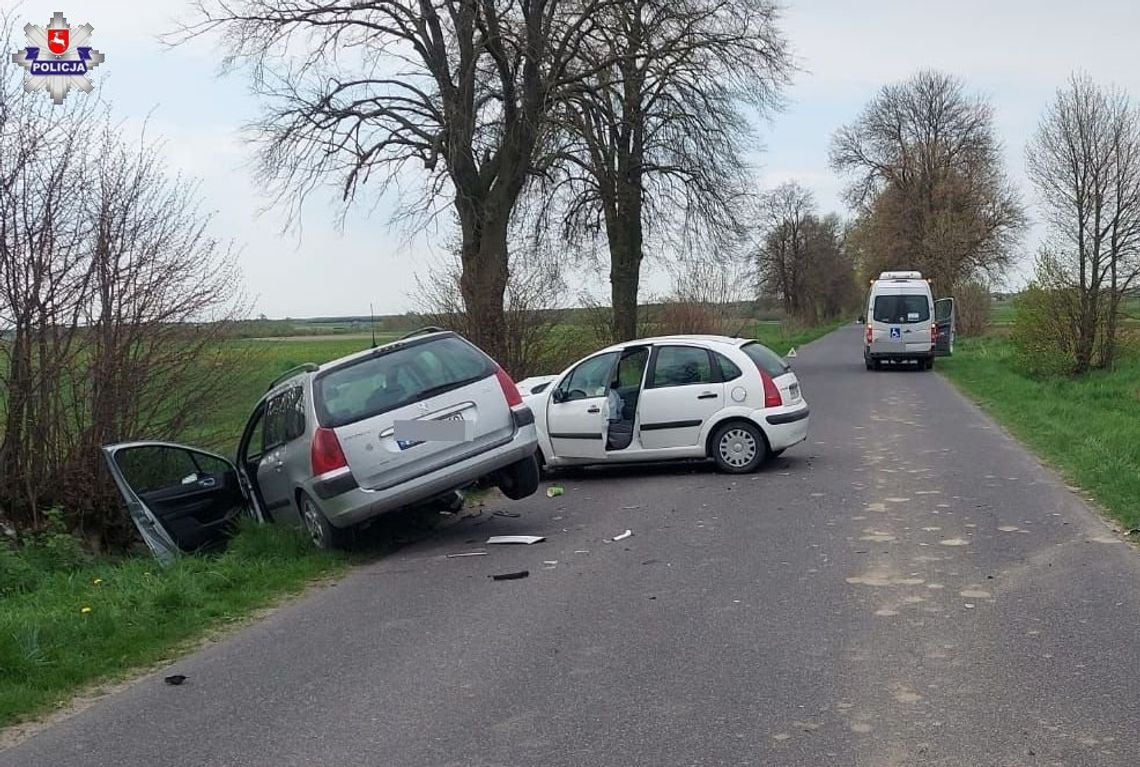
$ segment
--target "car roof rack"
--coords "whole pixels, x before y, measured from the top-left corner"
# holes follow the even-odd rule
[[[319,370],[319,365],[310,362],[299,365],[289,369],[278,376],[267,386],[267,391],[271,390],[277,386],[278,384],[303,372],[315,372]]]
[[[404,340],[418,336],[432,333],[445,332],[445,329],[437,326],[425,326],[425,327],[414,330],[398,338],[397,340]]]

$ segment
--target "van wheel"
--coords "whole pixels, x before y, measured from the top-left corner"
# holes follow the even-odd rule
[[[300,498],[300,508],[302,521],[306,532],[315,547],[322,550],[337,550],[346,548],[352,539],[352,529],[338,528],[330,524],[323,513],[307,494],[301,493]]]
[[[711,443],[713,457],[719,470],[726,473],[735,474],[749,473],[758,469],[768,456],[768,449],[766,441],[759,427],[747,422],[733,422],[722,426],[717,430]]]
[[[540,480],[538,463],[534,456],[529,456],[501,470],[496,479],[496,483],[501,492],[509,499],[518,500],[530,496],[537,490]]]
[[[932,370],[934,366],[934,358],[928,358],[923,361],[923,366],[925,370]]]

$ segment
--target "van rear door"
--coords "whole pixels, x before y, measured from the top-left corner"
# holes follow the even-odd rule
[[[876,354],[928,354],[931,349],[931,303],[929,294],[916,292],[880,293],[874,294],[871,308],[872,344],[871,353]]]
[[[937,340],[935,346],[935,355],[940,356],[948,356],[952,355],[956,326],[955,302],[953,298],[944,298],[934,302],[935,312],[935,324],[937,328]]]
[[[459,336],[449,333],[423,337],[376,350],[376,354],[359,358],[319,374],[314,379],[314,404],[320,425],[334,429],[352,473],[362,488],[383,490],[479,454],[511,440],[516,427],[502,387],[497,378],[498,366],[487,355]]]

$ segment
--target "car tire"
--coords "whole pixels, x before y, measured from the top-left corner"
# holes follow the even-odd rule
[[[532,495],[538,488],[540,480],[539,464],[534,456],[529,456],[501,470],[496,477],[496,484],[500,491],[509,499],[518,500]]]
[[[352,530],[333,526],[313,500],[306,493],[301,493],[299,497],[299,505],[303,527],[314,547],[321,550],[340,550],[346,548],[352,539]]]
[[[725,473],[736,474],[743,474],[756,471],[768,457],[768,445],[761,429],[754,424],[744,421],[734,421],[718,427],[710,444],[712,456],[719,470]]]
[[[923,366],[925,370],[932,370],[934,367],[934,358],[928,358],[923,361]]]

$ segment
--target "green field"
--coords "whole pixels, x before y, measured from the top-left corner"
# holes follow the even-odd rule
[[[953,358],[939,361],[938,369],[1021,440],[1059,470],[1069,482],[1082,488],[1128,531],[1140,527],[1140,356],[1129,356],[1114,372],[1097,371],[1078,379],[1033,380],[1018,373],[1013,366],[1011,342],[999,337],[959,340]]]

